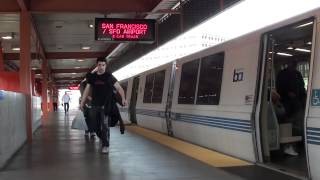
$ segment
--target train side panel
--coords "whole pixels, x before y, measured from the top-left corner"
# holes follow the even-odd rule
[[[229,43],[216,47],[212,48],[188,57],[186,61],[179,62],[177,66],[181,67],[184,62],[224,51],[225,54],[220,99],[219,105],[186,105],[178,104],[179,89],[181,74],[181,68],[178,70],[176,79],[172,112],[175,112],[175,117],[173,121],[173,131],[175,136],[190,142],[203,146],[243,159],[251,161],[255,161],[255,152],[253,142],[251,116],[256,83],[258,65],[260,38],[259,33],[253,36],[242,38],[234,43]]]

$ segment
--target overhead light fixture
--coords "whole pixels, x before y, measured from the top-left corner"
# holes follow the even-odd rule
[[[10,50],[16,51],[20,51],[20,47],[12,47],[12,49]]]
[[[37,68],[35,67],[33,67],[32,70],[37,70]]]
[[[14,37],[13,33],[5,33],[1,35],[1,38],[5,40],[8,40],[13,39],[13,35]]]
[[[71,73],[75,75],[76,74],[78,73]]]
[[[313,23],[313,21],[309,22],[296,26],[296,28],[299,28],[304,27],[310,25],[314,24]]]
[[[76,60],[79,62],[83,62],[85,60],[81,59]]]
[[[311,50],[307,49],[299,48],[295,48],[296,51],[307,52],[311,52]]]
[[[313,43],[310,41],[306,43],[309,45],[311,45]]]
[[[287,56],[294,56],[292,54],[279,52],[275,54],[278,54],[276,55]]]
[[[291,46],[290,46],[286,49],[290,50],[295,49]]]
[[[89,46],[82,46],[81,49],[86,50],[88,50],[92,48]]]
[[[269,54],[272,54],[274,52],[270,51]]]
[[[90,28],[94,28],[94,25],[92,20],[89,20],[88,23],[88,27]]]

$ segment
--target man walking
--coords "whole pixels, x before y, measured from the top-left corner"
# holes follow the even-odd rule
[[[69,107],[70,97],[67,93],[66,91],[62,98],[63,106],[64,104],[64,109],[65,113],[67,113],[69,109]]]
[[[83,98],[81,99],[81,103],[80,107],[82,111],[84,108],[85,101],[91,89],[92,91],[92,103],[91,120],[95,123],[94,127],[97,135],[100,139],[102,143],[102,147],[101,152],[105,154],[109,152],[109,143],[110,133],[109,128],[110,120],[110,116],[112,108],[113,87],[118,91],[120,95],[122,100],[122,104],[126,106],[127,102],[125,98],[124,91],[114,76],[106,71],[107,62],[106,62],[105,58],[98,58],[96,63],[97,67],[97,71],[89,75],[87,84],[83,94]]]

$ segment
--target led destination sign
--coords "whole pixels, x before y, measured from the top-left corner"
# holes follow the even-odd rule
[[[146,19],[124,19],[102,18],[96,18],[95,21],[95,38],[96,40],[105,41],[134,41],[147,43],[151,43],[155,41],[155,22],[154,20]]]

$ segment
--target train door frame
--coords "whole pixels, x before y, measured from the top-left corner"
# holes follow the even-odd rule
[[[264,85],[266,73],[266,60],[268,53],[268,43],[269,39],[268,35],[272,33],[273,31],[293,25],[302,21],[308,20],[313,20],[313,25],[312,42],[310,59],[309,64],[309,75],[307,91],[307,97],[303,122],[304,136],[306,140],[307,117],[309,113],[310,107],[310,100],[312,83],[312,79],[315,57],[315,45],[317,33],[317,17],[311,17],[305,19],[282,26],[269,31],[261,35],[260,51],[259,56],[259,63],[257,77],[257,86],[255,102],[252,116],[253,118],[254,131],[253,139],[255,146],[255,150],[256,154],[257,164],[277,171],[297,177],[296,175],[282,170],[264,163],[266,163],[263,157],[263,145],[261,125],[261,108],[263,92]],[[304,145],[306,158],[307,172],[306,171],[307,179],[311,177],[310,171],[309,156],[307,143],[305,139]]]
[[[137,76],[133,78],[132,82],[131,95],[129,107],[129,119],[131,122],[132,123],[137,124],[136,113],[136,108],[138,95],[139,91],[140,77],[141,76]]]
[[[173,99],[174,89],[176,73],[177,68],[176,63],[176,61],[172,62],[171,71],[169,79],[169,83],[167,95],[167,99],[165,107],[165,115],[167,128],[167,132],[169,136],[174,136],[174,134],[172,126],[172,121],[171,112]]]

